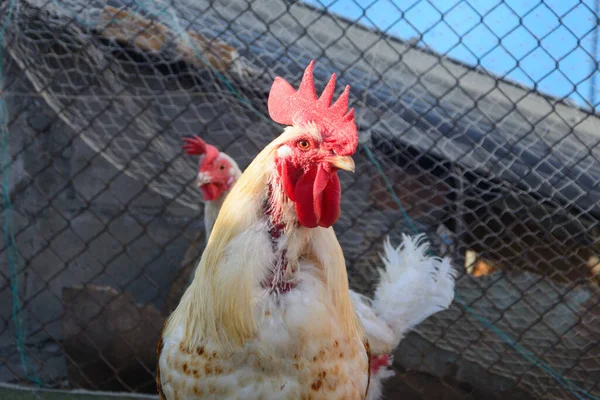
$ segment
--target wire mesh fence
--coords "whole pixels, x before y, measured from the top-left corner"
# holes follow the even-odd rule
[[[345,253],[352,288],[371,295],[385,235],[398,244],[401,233],[426,232],[437,254],[449,254],[460,271],[455,300],[450,309],[426,320],[402,342],[393,362],[398,376],[387,384],[387,398],[498,398],[591,399],[600,397],[599,219],[600,215],[600,120],[595,112],[594,73],[570,75],[565,64],[571,55],[585,52],[594,63],[597,57],[587,46],[599,29],[593,2],[528,2],[524,15],[513,2],[431,2],[339,1],[328,3],[275,0],[134,0],[130,1],[10,0],[2,2],[1,92],[3,229],[0,247],[0,382],[55,388],[77,388],[155,393],[155,345],[166,317],[178,301],[205,243],[202,196],[196,185],[197,160],[181,152],[182,137],[198,135],[232,157],[242,169],[282,130],[269,120],[265,101],[274,76],[281,76],[296,86],[307,63],[316,58],[315,80],[319,92],[332,72],[338,72],[338,82],[351,85],[360,138],[355,175],[342,174],[342,215],[334,227]],[[491,50],[469,49],[466,40],[484,29],[494,34],[489,19],[502,9],[504,30]],[[552,73],[570,82],[570,89],[555,97],[539,91]],[[430,46],[441,25],[459,40],[443,52]],[[530,29],[526,19],[551,14],[558,23],[543,33]],[[542,62],[543,51],[556,65],[549,74],[527,73],[527,63]],[[499,57],[490,64],[511,59],[516,67],[495,76],[489,67],[491,53]],[[508,41],[527,42],[535,37],[533,47],[511,54]],[[556,59],[544,40],[561,31]],[[451,50],[460,47],[470,53],[466,64],[453,59]],[[468,15],[471,27],[458,29],[451,19]],[[591,27],[580,32],[568,21],[576,16],[581,27],[586,16]],[[393,33],[401,25],[414,31],[414,40]],[[418,7],[437,16],[427,26]],[[386,25],[374,22],[374,10],[386,15]],[[513,80],[514,69],[528,76],[518,83]],[[356,19],[341,15],[357,9]]]

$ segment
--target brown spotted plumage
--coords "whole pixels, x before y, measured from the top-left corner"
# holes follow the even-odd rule
[[[159,388],[167,400],[180,399],[269,399],[273,398],[292,399],[338,399],[361,400],[365,398],[368,389],[369,369],[369,346],[359,337],[351,338],[333,334],[327,339],[316,337],[312,339],[307,337],[309,333],[298,336],[296,340],[279,344],[266,340],[270,336],[286,336],[283,324],[274,329],[268,329],[282,315],[276,310],[264,314],[260,325],[263,329],[256,339],[250,341],[242,348],[235,350],[226,350],[210,340],[204,340],[191,348],[176,330],[172,336],[166,336],[162,349],[159,364]],[[337,330],[332,322],[330,329]]]

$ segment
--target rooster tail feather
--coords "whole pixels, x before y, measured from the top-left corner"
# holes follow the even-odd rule
[[[430,247],[424,233],[413,237],[403,234],[401,246],[393,247],[388,236],[384,242],[384,253],[381,257],[385,268],[379,270],[380,274],[380,280],[376,288],[372,305],[376,313],[387,322],[393,333],[394,341],[391,347],[395,348],[403,337],[413,328],[430,316],[449,307],[454,297],[454,288],[457,271],[452,267],[449,257],[442,258],[426,255]]]

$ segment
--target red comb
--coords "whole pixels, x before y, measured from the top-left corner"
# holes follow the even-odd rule
[[[211,163],[218,157],[219,153],[218,149],[215,147],[206,143],[205,141],[196,135],[196,136],[189,138],[184,138],[184,144],[182,148],[187,154],[192,155],[205,155],[204,164]]]
[[[301,124],[311,122],[315,123],[324,137],[331,135],[343,137],[354,150],[358,143],[357,129],[354,118],[354,109],[348,110],[349,86],[346,86],[345,90],[333,105],[331,105],[336,81],[336,74],[334,73],[318,99],[314,88],[313,71],[315,62],[313,59],[306,69],[297,92],[287,81],[279,77],[276,78],[271,88],[268,100],[268,108],[270,116],[275,122],[285,125]]]

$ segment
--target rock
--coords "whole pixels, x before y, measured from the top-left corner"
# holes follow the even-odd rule
[[[119,292],[109,287],[87,286],[78,288],[63,288],[63,299],[65,310],[63,321],[64,348],[67,358],[68,377],[71,386],[89,389],[115,391],[133,391],[155,393],[154,372],[157,358],[156,347],[165,318],[153,305],[140,306],[134,303],[129,294]]]

